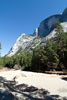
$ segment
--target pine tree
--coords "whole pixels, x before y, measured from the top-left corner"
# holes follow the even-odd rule
[[[56,33],[56,37],[57,45],[57,51],[59,56],[60,64],[62,62],[63,65],[66,66],[65,55],[66,57],[65,53],[67,52],[67,36],[65,32],[64,32],[62,27],[59,21],[58,23],[57,21],[56,26],[56,31],[55,29]]]
[[[56,35],[59,34],[59,35],[64,32],[63,29],[63,28],[58,20],[56,23],[56,28],[55,32],[56,30]]]

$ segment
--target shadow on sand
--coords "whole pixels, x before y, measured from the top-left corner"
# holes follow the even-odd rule
[[[61,97],[58,95],[50,95],[48,91],[44,89],[38,89],[38,88],[33,86],[29,86],[26,84],[24,84],[16,85],[16,82],[15,81],[11,81],[7,80],[3,77],[0,77],[0,100],[62,100],[57,98]],[[67,100],[67,98],[63,98],[63,100]]]
[[[65,81],[67,81],[67,77],[62,77],[61,79]]]

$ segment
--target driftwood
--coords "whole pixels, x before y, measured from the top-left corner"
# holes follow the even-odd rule
[[[54,74],[63,75],[67,75],[67,72],[59,71],[45,71],[46,74]]]

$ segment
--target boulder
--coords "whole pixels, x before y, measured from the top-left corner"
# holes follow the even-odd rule
[[[15,64],[13,68],[16,70],[22,69],[21,68],[21,66],[17,64]]]

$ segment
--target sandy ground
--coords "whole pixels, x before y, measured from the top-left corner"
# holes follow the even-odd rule
[[[30,86],[31,86],[31,85],[36,87],[40,89],[41,88],[48,90],[48,93],[49,91],[51,95],[58,95],[63,97],[67,97],[67,80],[61,79],[63,78],[61,77],[66,77],[65,79],[67,79],[67,78],[67,76],[62,75],[62,76],[51,74],[36,73],[34,72],[27,72],[19,70],[11,70],[7,71],[2,71],[0,72],[0,76],[1,76],[7,79],[8,80],[14,80],[12,79],[16,76],[17,85],[18,84],[24,84],[22,83],[27,84]]]

